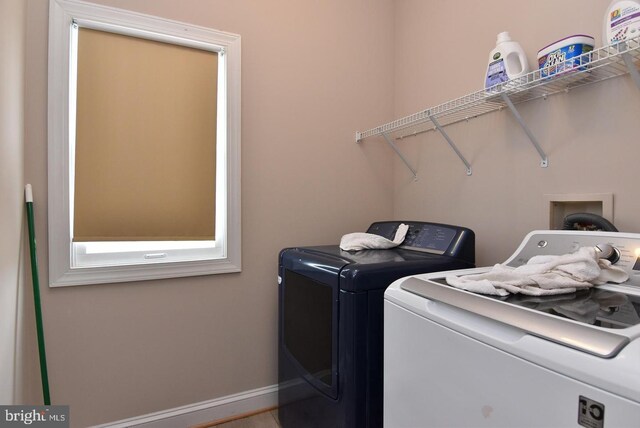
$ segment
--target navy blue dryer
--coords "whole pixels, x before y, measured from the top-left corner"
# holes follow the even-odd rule
[[[473,231],[462,227],[434,223],[393,221],[373,223],[367,231],[392,239],[400,223],[408,224],[410,228],[402,245],[392,250],[367,250],[352,252],[343,251],[337,245],[282,249],[279,258],[279,407],[278,414],[282,428],[335,428],[382,427],[383,391],[383,298],[385,289],[395,280],[408,275],[474,267],[475,259],[475,239]]]

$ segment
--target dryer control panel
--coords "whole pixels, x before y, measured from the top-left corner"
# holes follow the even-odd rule
[[[466,259],[472,262],[475,260],[475,237],[474,232],[467,228],[463,227],[445,224],[425,222],[407,221],[389,221],[373,223],[366,232],[380,235],[392,241],[400,224],[405,224],[409,226],[405,239],[399,248],[417,251],[427,252],[440,255],[448,255]]]

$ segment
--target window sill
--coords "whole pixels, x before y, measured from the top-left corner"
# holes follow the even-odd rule
[[[219,259],[217,260],[208,260],[181,262],[171,262],[151,263],[136,265],[99,267],[72,268],[64,272],[57,273],[53,272],[50,279],[50,287],[56,287],[125,282],[208,275],[241,272],[241,265],[228,259]]]

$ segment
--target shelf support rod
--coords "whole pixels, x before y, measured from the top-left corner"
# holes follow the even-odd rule
[[[388,137],[386,133],[381,133],[381,134],[389,145],[396,153],[399,156],[406,166],[411,172],[413,176],[414,181],[417,181],[417,174],[415,169],[413,168],[405,157],[394,142]]]
[[[548,157],[542,149],[537,140],[533,134],[529,129],[523,119],[506,93],[502,92],[501,96],[522,128],[527,135],[537,151],[541,159],[540,166],[544,168],[548,167]]]
[[[441,126],[435,117],[429,113],[428,115],[431,121],[435,126],[436,128],[445,139],[460,159],[464,164],[466,169],[466,173],[468,176],[472,175],[471,167],[468,161],[464,157],[451,139]]]
[[[621,54],[622,58],[626,65],[629,72],[637,87],[640,89],[640,73],[636,67],[633,60],[632,56],[627,52]]]

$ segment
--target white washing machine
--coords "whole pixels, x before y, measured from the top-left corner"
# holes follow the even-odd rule
[[[454,427],[538,427],[639,428],[640,421],[640,234],[602,232],[536,231],[527,235],[518,249],[505,263],[514,267],[526,263],[532,256],[540,254],[557,255],[573,252],[579,247],[607,243],[613,246],[612,259],[629,273],[630,279],[621,285],[607,284],[568,295],[537,297],[514,295],[502,298],[476,294],[454,288],[446,284],[445,277],[450,274],[461,275],[487,272],[490,267],[417,275],[397,280],[386,290],[384,304],[384,426],[389,428]]]

